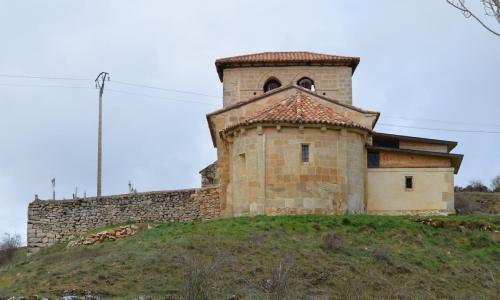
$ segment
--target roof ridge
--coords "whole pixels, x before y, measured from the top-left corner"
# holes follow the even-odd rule
[[[242,106],[255,101],[266,97],[290,88],[295,88],[303,92],[308,93],[322,99],[336,104],[359,112],[364,113],[379,114],[379,112],[367,110],[358,107],[351,104],[347,104],[343,103],[338,100],[333,99],[314,93],[309,90],[297,85],[293,83],[291,83],[271,90],[263,94],[247,99],[238,101],[216,110],[207,114],[207,116],[215,115],[232,109],[237,107]]]
[[[282,51],[280,52],[261,52],[227,57],[216,59],[215,63],[220,80],[223,81],[223,69],[228,68],[259,66],[292,66],[307,65],[330,66],[343,66],[350,67],[353,74],[361,58],[353,56],[344,56],[331,54],[327,54],[308,51]]]

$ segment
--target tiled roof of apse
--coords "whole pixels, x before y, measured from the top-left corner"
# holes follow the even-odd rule
[[[312,100],[310,96],[299,91],[298,92],[284,99],[278,103],[258,112],[242,121],[232,125],[223,130],[226,131],[242,125],[249,125],[259,123],[282,123],[305,124],[322,124],[371,130],[371,128],[367,128],[336,112],[332,109],[316,101]]]

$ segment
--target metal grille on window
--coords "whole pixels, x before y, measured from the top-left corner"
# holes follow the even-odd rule
[[[301,156],[302,162],[308,162],[309,160],[309,145],[305,144],[302,144],[301,147]]]
[[[413,189],[413,177],[411,176],[406,176],[405,179],[405,188],[408,189]]]
[[[273,89],[277,88],[281,86],[281,84],[278,80],[274,79],[270,79],[265,83],[264,88],[264,92],[267,92]]]
[[[296,83],[300,86],[307,89],[312,90],[312,85],[313,87],[314,83],[310,78],[305,77],[303,78],[302,78]]]

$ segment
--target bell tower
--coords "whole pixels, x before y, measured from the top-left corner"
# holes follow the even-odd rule
[[[215,63],[219,77],[223,85],[223,102],[224,107],[231,104],[258,96],[284,86],[297,85],[310,90],[322,96],[347,104],[352,105],[352,82],[351,77],[360,61],[359,57],[350,57],[321,54],[309,52],[265,52],[254,54],[230,57],[218,59]]]

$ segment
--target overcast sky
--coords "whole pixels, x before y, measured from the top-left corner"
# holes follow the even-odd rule
[[[52,80],[0,77],[0,232],[18,233],[26,237],[27,204],[38,194],[43,200],[51,197],[50,178],[56,177],[57,198],[70,198],[77,185],[80,194],[95,195],[98,97],[93,81],[100,71],[110,72],[112,81],[107,84],[104,98],[103,194],[125,193],[130,179],[138,191],[199,187],[200,181],[198,171],[216,159],[204,114],[221,107],[222,86],[217,76],[213,61],[221,57],[267,51],[310,51],[331,54],[359,56],[362,60],[353,77],[353,102],[356,106],[382,112],[377,131],[459,141],[455,152],[466,154],[455,184],[464,185],[474,178],[487,182],[500,173],[500,134],[465,133],[382,126],[386,124],[445,129],[500,131],[500,55],[500,39],[465,17],[442,1],[256,1],[0,1],[0,74],[78,78],[87,80]],[[196,92],[210,96],[177,93],[122,85],[118,81]]]

